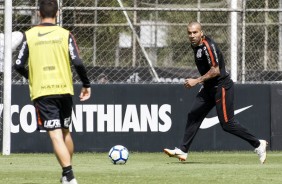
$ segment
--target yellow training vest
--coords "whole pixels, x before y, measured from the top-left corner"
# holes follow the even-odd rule
[[[42,96],[61,94],[74,94],[73,90],[72,75],[70,66],[69,51],[68,43],[69,35],[69,31],[58,26],[36,26],[27,31],[26,34],[27,42],[29,50],[29,57],[28,61],[29,73],[29,81],[30,95],[32,100]]]

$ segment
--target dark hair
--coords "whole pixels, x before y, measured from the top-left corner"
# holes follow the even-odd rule
[[[57,0],[39,0],[39,11],[41,15],[42,18],[55,18],[56,16],[56,14],[58,10],[58,5]]]

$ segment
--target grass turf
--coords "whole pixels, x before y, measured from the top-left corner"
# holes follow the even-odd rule
[[[103,184],[123,183],[146,184],[165,184],[179,184],[183,183],[200,184],[255,184],[259,183],[264,184],[282,184],[282,152],[268,152],[267,162],[263,165],[259,164],[258,156],[251,152],[190,152],[187,162],[180,162],[175,158],[170,158],[163,153],[130,153],[129,159],[127,165],[113,165],[108,158],[108,153],[75,153],[73,160],[73,168],[79,184],[92,184],[96,183]],[[54,184],[58,183],[61,175],[61,169],[54,155],[52,154],[13,154],[9,156],[0,156],[0,184]]]

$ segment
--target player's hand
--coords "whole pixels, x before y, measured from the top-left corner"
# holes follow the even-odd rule
[[[198,84],[198,82],[199,84],[198,79],[187,78],[189,79],[185,79],[184,87],[185,86],[187,88],[191,88]]]
[[[80,97],[80,101],[84,101],[89,99],[91,95],[91,88],[90,87],[88,88],[83,87],[81,90],[80,96],[78,97]]]

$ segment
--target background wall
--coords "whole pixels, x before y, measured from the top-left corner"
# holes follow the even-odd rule
[[[73,120],[72,133],[74,139],[76,151],[108,151],[113,145],[120,144],[125,145],[130,151],[141,151],[158,152],[167,147],[174,148],[174,146],[178,146],[182,138],[186,120],[187,113],[199,88],[195,88],[191,90],[186,89],[181,85],[168,85],[162,84],[152,85],[132,85],[116,84],[114,85],[92,85],[92,89],[93,95],[90,100],[84,103],[79,102],[78,96],[80,89],[80,85],[75,85],[75,95],[73,98],[75,103]],[[279,112],[281,104],[278,96],[281,96],[282,86],[274,85],[276,86],[257,84],[251,85],[235,85],[235,110],[247,108],[235,116],[240,122],[244,126],[257,136],[264,139],[268,140],[271,144],[270,148],[274,150],[281,149],[281,138],[282,127],[280,124],[281,116]],[[36,132],[36,119],[34,109],[29,99],[28,86],[24,85],[13,85],[12,104],[12,152],[52,152],[50,141],[46,132]],[[249,144],[238,138],[223,131],[218,123],[206,129],[200,129],[192,145],[191,150],[195,151],[208,150],[248,150],[253,149]],[[214,108],[207,117],[209,118],[217,115]]]

